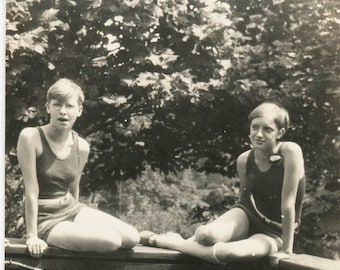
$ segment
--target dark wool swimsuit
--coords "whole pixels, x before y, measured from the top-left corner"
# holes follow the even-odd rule
[[[39,201],[38,206],[38,236],[42,239],[46,240],[53,227],[62,221],[73,220],[74,218],[85,205],[75,200],[69,192],[69,186],[81,172],[80,171],[80,161],[78,141],[78,136],[76,132],[72,131],[73,139],[73,145],[70,153],[68,157],[64,159],[58,159],[51,149],[45,136],[45,135],[40,127],[38,129],[40,134],[42,145],[42,154],[37,158],[36,162],[37,176],[39,188],[39,199],[61,199],[52,204]]]
[[[250,235],[257,233],[263,233],[271,236],[277,239],[281,239],[282,232],[281,213],[281,197],[284,175],[283,158],[279,151],[280,159],[272,163],[271,167],[265,172],[260,171],[255,162],[254,150],[251,150],[248,157],[246,165],[246,189],[243,194],[234,207],[242,208],[246,213],[250,221]],[[295,227],[297,233],[298,226],[300,222],[303,198],[305,189],[305,176],[299,182],[295,206]]]

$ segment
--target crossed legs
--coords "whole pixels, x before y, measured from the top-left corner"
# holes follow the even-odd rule
[[[120,248],[133,248],[139,241],[139,233],[135,228],[112,216],[101,211],[87,207],[84,207],[78,214],[73,221],[65,221],[58,224],[52,229],[47,239],[48,244],[62,248],[77,251],[84,251],[107,252],[114,251]]]
[[[149,242],[158,247],[177,250],[192,256],[198,257],[210,262],[217,263],[223,263],[234,260],[243,259],[260,258],[278,250],[279,243],[273,238],[264,234],[257,234],[253,235],[248,238],[249,232],[249,221],[245,212],[239,208],[233,208],[209,224],[201,226],[197,229],[194,236],[188,239],[183,239],[179,234],[173,233],[169,233],[151,236]]]

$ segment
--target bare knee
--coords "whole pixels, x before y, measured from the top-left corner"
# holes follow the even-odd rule
[[[94,246],[96,252],[111,252],[115,251],[121,247],[122,247],[122,240],[121,236],[117,233],[113,231],[109,232],[108,232],[97,240]]]
[[[216,243],[213,248],[214,252],[214,255],[216,262],[221,263],[225,263],[230,261],[235,258],[232,254],[230,249],[228,249],[226,243],[224,243],[218,242],[220,243]]]
[[[139,233],[134,227],[130,226],[129,230],[127,232],[123,237],[122,235],[122,242],[121,247],[123,248],[130,249],[137,245],[138,244],[140,240],[140,236]]]
[[[216,236],[214,231],[210,226],[202,225],[204,226],[200,226],[196,231],[195,236],[195,240],[199,243],[203,245],[208,246],[215,244],[217,242],[218,242],[217,236]]]

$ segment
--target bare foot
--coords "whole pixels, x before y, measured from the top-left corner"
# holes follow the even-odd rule
[[[150,237],[154,235],[155,233],[151,231],[146,230],[139,232],[140,236],[140,244],[148,246],[153,245],[150,242]]]
[[[152,246],[157,246],[157,247],[170,249],[179,250],[179,248],[184,240],[180,234],[172,232],[166,232],[168,233],[160,234],[155,234],[150,237],[149,241]]]

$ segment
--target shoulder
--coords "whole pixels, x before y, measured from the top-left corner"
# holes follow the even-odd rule
[[[90,146],[88,142],[83,138],[78,136],[78,141],[79,153],[81,161],[81,162],[83,165],[87,162],[89,155],[90,150]]]
[[[252,150],[248,150],[244,152],[239,155],[237,159],[237,166],[245,166],[247,162],[247,160],[251,151]]]
[[[25,143],[25,142],[32,146],[35,146],[39,141],[40,143],[40,136],[38,128],[34,127],[26,127],[21,131],[19,135],[18,143],[20,146],[20,143]]]
[[[41,153],[42,149],[42,145],[40,136],[38,128],[34,127],[29,127],[25,128],[20,132],[17,144],[17,148],[18,152],[20,152],[25,155],[29,153],[33,153],[33,151],[38,155]]]
[[[300,146],[297,143],[289,141],[284,141],[286,142],[282,142],[281,151],[282,155],[284,156],[288,156],[292,155],[296,156],[297,155],[301,155],[302,157],[302,150]]]
[[[237,172],[241,182],[243,182],[245,178],[246,172],[247,161],[250,153],[251,153],[251,150],[247,150],[239,155],[237,159],[236,168],[237,166]]]
[[[20,132],[19,137],[20,138],[32,139],[38,136],[39,134],[38,128],[34,127],[27,127],[25,128]]]
[[[90,146],[88,142],[83,138],[79,136],[78,137],[78,142],[79,150],[80,152],[88,154],[90,150]]]

